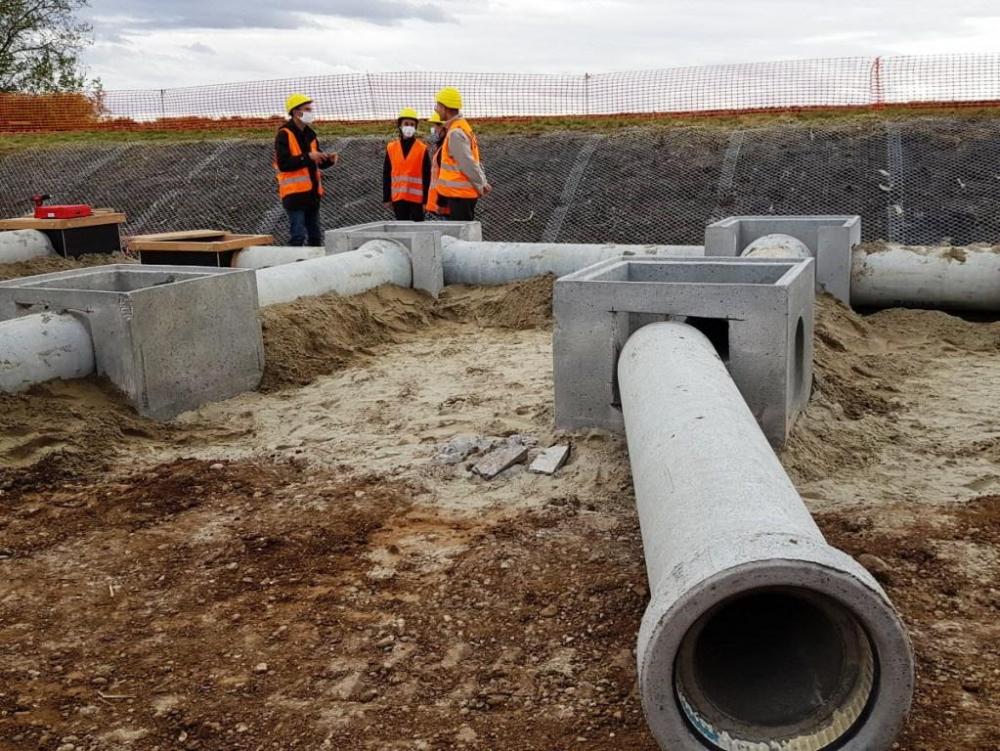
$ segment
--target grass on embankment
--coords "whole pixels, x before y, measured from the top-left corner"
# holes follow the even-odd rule
[[[538,135],[557,132],[611,132],[634,127],[727,129],[764,127],[782,124],[840,124],[927,117],[957,117],[968,120],[991,119],[1000,116],[1000,107],[888,107],[878,110],[866,109],[820,109],[783,113],[760,113],[736,115],[643,115],[572,117],[549,117],[485,120],[475,121],[477,132],[486,135]],[[159,129],[146,124],[136,129],[108,129],[42,133],[0,134],[0,153],[30,149],[53,148],[127,142],[172,143],[234,139],[262,140],[273,138],[276,129],[274,125],[247,127],[227,127],[222,123],[205,128]],[[316,127],[322,139],[375,135],[392,136],[392,123],[373,123],[319,122]]]

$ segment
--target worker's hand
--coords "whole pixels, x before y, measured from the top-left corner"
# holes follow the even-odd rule
[[[484,197],[488,195],[493,189],[489,183],[485,183],[482,189],[481,196]]]
[[[314,152],[310,152],[309,157],[313,162],[317,164],[321,164],[327,160],[327,156],[321,152],[315,151]]]
[[[338,165],[340,157],[339,153],[333,152],[334,153],[324,154],[325,158],[326,157],[328,164],[333,165]]]

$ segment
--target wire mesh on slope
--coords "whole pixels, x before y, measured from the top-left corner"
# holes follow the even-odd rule
[[[713,208],[727,135],[723,130],[684,128],[658,131],[637,130],[610,137],[603,141],[591,158],[558,239],[567,242],[668,243],[675,244],[700,243]]]
[[[885,130],[881,122],[836,126],[781,126],[748,130],[741,133],[742,143],[729,190],[723,191],[712,218],[719,219],[732,215],[857,214],[863,217],[862,229],[867,238],[886,238],[887,188],[889,182]]]
[[[706,223],[725,216],[744,214],[860,214],[865,240],[887,239],[910,244],[1000,242],[1000,119],[978,120],[924,118],[881,122],[774,126],[741,131],[718,128],[637,129],[614,135],[581,133],[483,138],[484,163],[496,191],[479,205],[487,239],[529,241],[656,243],[701,243]],[[288,241],[287,221],[277,198],[271,162],[272,142],[239,140],[162,145],[124,144],[15,152],[0,159],[0,216],[27,213],[34,192],[51,193],[54,202],[83,202],[125,210],[127,234],[203,228],[272,233],[280,244]],[[323,204],[322,222],[328,228],[391,218],[381,201],[382,138],[327,140],[323,147],[342,151],[342,163],[326,173],[329,194]]]

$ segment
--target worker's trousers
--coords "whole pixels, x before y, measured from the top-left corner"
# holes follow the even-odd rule
[[[324,245],[323,233],[320,226],[319,207],[297,210],[286,210],[289,219],[290,231],[290,246],[307,246],[320,247]]]
[[[425,218],[423,205],[419,203],[408,201],[393,201],[392,206],[395,219],[401,221],[411,221],[422,222]]]
[[[475,210],[478,199],[472,198],[460,198],[448,197],[446,203],[449,213],[447,218],[452,221],[472,221],[475,217]]]

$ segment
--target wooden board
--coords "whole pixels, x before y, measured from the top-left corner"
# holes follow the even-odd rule
[[[32,215],[15,218],[0,220],[0,230],[15,230],[26,229],[49,230],[63,230],[112,224],[123,224],[126,220],[126,215],[120,212],[101,210],[97,210],[91,216],[65,219],[37,219]]]
[[[136,240],[146,242],[193,240],[203,241],[210,239],[225,239],[228,233],[226,231],[212,230],[192,230],[188,231],[181,231],[149,234],[133,236],[130,240]]]
[[[192,239],[162,240],[149,238],[158,236],[136,236],[130,239],[129,244],[130,249],[134,251],[206,252],[215,253],[243,249],[248,247],[274,244],[274,238],[270,235],[238,235],[227,233],[213,233],[209,237],[222,237],[218,240],[208,239],[202,240]]]

